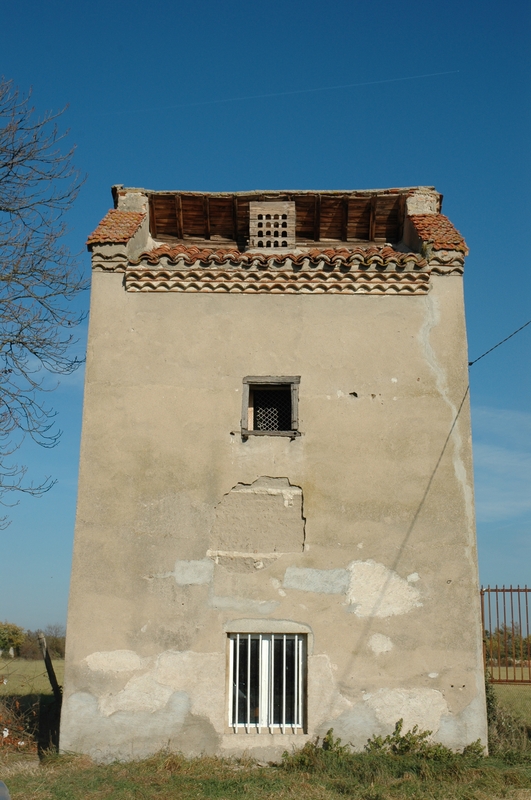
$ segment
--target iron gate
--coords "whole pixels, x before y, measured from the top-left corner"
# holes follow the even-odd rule
[[[510,683],[531,684],[531,659],[530,598],[531,589],[517,587],[501,588],[481,587],[481,602],[485,669],[492,683]]]

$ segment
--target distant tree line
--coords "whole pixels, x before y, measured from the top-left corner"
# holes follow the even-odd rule
[[[503,624],[491,632],[486,630],[484,639],[487,657],[487,661],[491,663],[506,666],[522,664],[526,666],[531,666],[531,636],[523,636],[519,626],[505,625]]]
[[[60,625],[49,625],[43,630],[25,630],[21,627],[9,622],[0,622],[0,654],[7,657],[12,649],[14,656],[30,660],[43,658],[38,639],[39,634],[44,634],[49,652],[52,659],[63,659],[65,654],[65,627]]]

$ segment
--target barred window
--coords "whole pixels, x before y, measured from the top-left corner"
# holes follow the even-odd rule
[[[229,726],[236,732],[296,733],[303,730],[304,722],[306,655],[306,636],[296,634],[244,634],[236,633],[229,636],[229,683],[230,687],[229,710]]]
[[[279,377],[245,377],[243,383],[242,435],[281,435],[294,437],[298,435],[298,388],[300,380],[299,376]]]

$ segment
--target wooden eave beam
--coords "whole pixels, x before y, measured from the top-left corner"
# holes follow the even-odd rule
[[[405,217],[406,202],[406,198],[403,194],[399,196],[398,211],[398,219],[397,240],[398,242],[402,241],[403,237]]]
[[[233,238],[237,243],[238,239],[238,201],[237,197],[233,197],[232,209],[233,221]]]
[[[342,241],[348,241],[348,228],[349,206],[349,198],[345,196],[342,200],[342,234],[341,232]]]
[[[182,202],[182,198],[180,194],[179,194],[174,197],[175,205],[176,222],[177,238],[179,239],[183,239],[183,219]]]
[[[154,197],[153,195],[150,195],[149,200],[150,227],[150,231],[153,238],[157,238],[157,227],[155,210]]]
[[[209,198],[206,194],[203,199],[203,206],[205,221],[205,239],[209,240],[211,238],[210,211]]]
[[[316,194],[314,200],[314,226],[313,237],[316,242],[320,241],[320,229],[321,207],[321,198],[320,194]]]
[[[376,222],[376,215],[377,199],[377,195],[373,195],[371,198],[370,212],[369,225],[369,240],[373,242],[375,238]]]

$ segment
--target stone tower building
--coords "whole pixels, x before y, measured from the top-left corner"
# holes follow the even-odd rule
[[[360,749],[370,735],[390,732],[397,720],[431,730],[435,739],[456,749],[486,735],[473,496],[466,343],[462,278],[466,246],[460,234],[441,212],[441,196],[432,187],[363,191],[217,193],[157,192],[113,187],[114,205],[88,240],[93,272],[78,503],[69,615],[61,747],[103,760],[137,758],[164,747],[189,753],[242,754],[270,759],[328,729]]]

